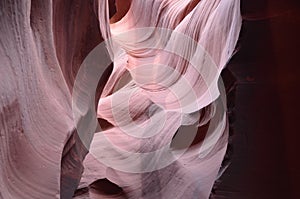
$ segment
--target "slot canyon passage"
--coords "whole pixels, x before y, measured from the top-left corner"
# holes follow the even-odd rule
[[[230,199],[283,198],[299,198],[297,182],[299,178],[297,158],[297,114],[295,110],[300,108],[293,93],[297,88],[297,51],[299,44],[299,31],[292,27],[299,26],[299,2],[290,0],[255,0],[249,1],[229,0],[70,0],[0,0],[0,7],[0,167],[0,199],[89,199],[119,198],[146,199],[185,199],[226,198]]]

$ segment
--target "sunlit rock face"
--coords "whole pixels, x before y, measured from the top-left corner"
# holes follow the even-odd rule
[[[84,196],[78,191],[75,197],[88,198],[208,198],[225,153],[227,144],[228,124],[220,75],[234,51],[241,25],[239,0],[204,0],[200,1],[174,0],[155,0],[144,1],[132,0],[128,12],[117,22],[110,24],[109,19],[114,11],[113,1],[62,1],[41,0],[27,1],[6,0],[0,2],[1,16],[0,58],[1,62],[0,73],[0,198],[9,199],[72,198],[76,189],[89,190]],[[100,51],[107,55],[98,56],[99,64],[91,64],[87,70],[80,70],[88,65],[82,64],[89,54],[98,44],[104,44]],[[98,109],[95,113],[100,122],[100,128],[95,129],[89,125],[91,118],[91,110],[95,110],[95,103]],[[96,65],[101,71],[101,77],[95,77],[95,73],[89,73],[90,68]],[[110,62],[102,67],[100,63],[103,59],[114,61],[114,66]],[[90,87],[95,88],[90,96]]]

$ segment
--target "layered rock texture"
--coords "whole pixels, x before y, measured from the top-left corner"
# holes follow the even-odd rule
[[[144,0],[132,0],[126,13],[119,20],[109,21],[116,9],[113,1],[103,0],[96,1],[66,0],[31,0],[25,1],[5,0],[0,2],[0,35],[0,76],[0,198],[6,199],[99,198],[208,198],[219,171],[226,151],[228,139],[228,120],[226,108],[226,94],[220,74],[235,51],[242,21],[239,0]]]

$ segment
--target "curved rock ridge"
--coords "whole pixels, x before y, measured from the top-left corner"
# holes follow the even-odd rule
[[[102,41],[98,26],[98,19],[94,11],[95,3],[88,1],[58,1],[30,0],[26,1],[9,0],[0,2],[0,35],[0,60],[1,64],[0,71],[0,184],[0,199],[36,199],[71,198],[78,185],[83,168],[82,163],[84,157],[88,151],[81,142],[76,132],[76,126],[73,119],[71,93],[75,76],[82,62],[88,53],[98,44]]]

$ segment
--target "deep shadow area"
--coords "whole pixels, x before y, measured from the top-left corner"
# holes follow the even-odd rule
[[[240,50],[229,63],[228,67],[237,78],[236,104],[235,109],[236,120],[234,124],[233,147],[234,152],[231,165],[217,184],[215,194],[210,198],[251,199],[283,199],[281,198],[292,199],[300,198],[299,183],[300,174],[299,169],[300,164],[298,159],[299,143],[299,130],[298,123],[300,107],[298,102],[299,78],[300,71],[298,59],[300,42],[299,38],[300,30],[299,3],[295,1],[242,1],[243,15],[245,19],[240,39]]]

